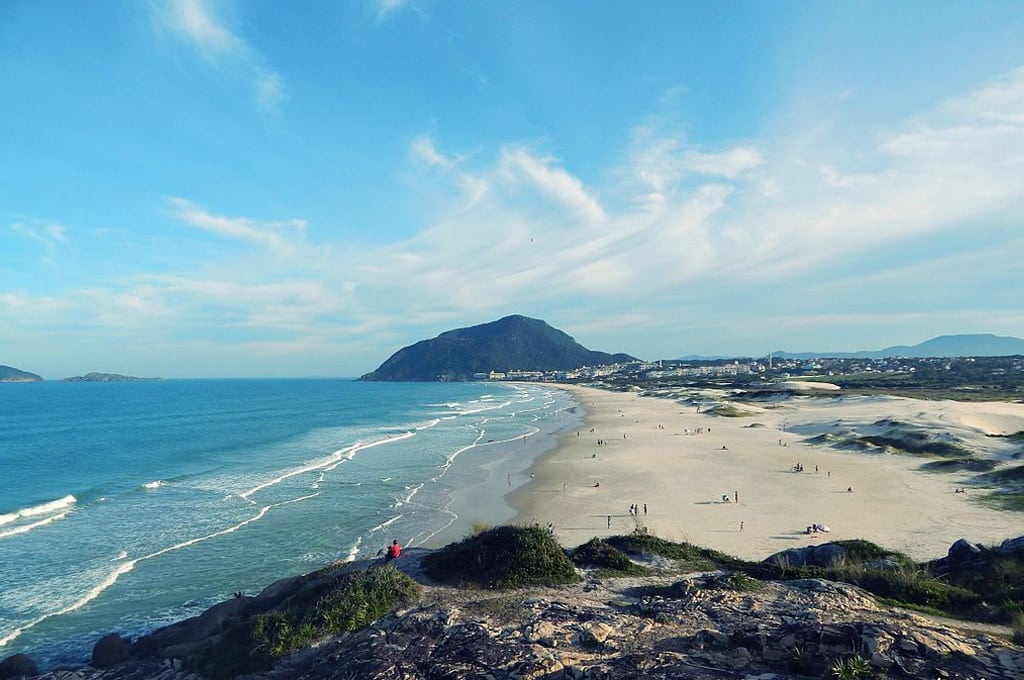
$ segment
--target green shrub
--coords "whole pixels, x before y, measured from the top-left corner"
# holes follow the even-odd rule
[[[830,675],[837,680],[858,680],[862,678],[867,678],[873,676],[873,670],[868,660],[859,655],[855,655],[842,659],[836,659],[830,667]]]
[[[318,591],[292,601],[282,610],[258,614],[226,633],[222,640],[212,646],[204,657],[194,662],[198,671],[211,678],[227,678],[268,668],[275,659],[329,636],[357,630],[381,617],[397,605],[417,599],[420,586],[391,565],[381,565],[339,576]]]
[[[595,537],[588,542],[579,546],[571,552],[571,561],[579,567],[596,567],[614,574],[647,574],[649,570],[633,562],[624,554],[604,541]]]
[[[577,581],[578,577],[571,561],[551,534],[538,526],[526,527],[500,526],[449,545],[424,557],[423,564],[431,578],[446,583],[470,585],[476,587],[505,589],[537,584],[554,585]]]

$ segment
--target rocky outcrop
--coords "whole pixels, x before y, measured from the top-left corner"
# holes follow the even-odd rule
[[[813,566],[824,567],[830,567],[846,558],[847,552],[845,548],[835,543],[822,544],[790,549],[773,554],[763,561],[787,567]]]
[[[589,573],[581,583],[553,588],[540,587],[503,592],[457,589],[428,582],[420,568],[416,551],[394,563],[425,585],[422,599],[413,606],[386,616],[357,632],[335,637],[283,659],[268,671],[245,676],[249,680],[378,680],[405,678],[589,678],[607,680],[634,678],[687,678],[692,679],[825,677],[834,661],[855,657],[871,665],[876,673],[905,678],[986,678],[990,680],[1024,679],[1024,652],[1004,639],[966,631],[910,613],[880,607],[867,593],[853,586],[814,579],[773,583],[719,573],[603,579]],[[279,581],[255,598],[234,598],[198,617],[135,642],[134,650],[146,639],[151,655],[183,653],[175,659],[136,661],[103,670],[58,671],[41,676],[46,680],[127,680],[132,679],[199,680],[188,672],[187,648],[215,638],[222,626],[247,610],[285,602],[300,590],[317,587],[317,575]]]
[[[16,654],[7,658],[0,662],[0,680],[4,680],[26,676],[32,676],[38,674],[38,668],[31,658],[24,654]]]

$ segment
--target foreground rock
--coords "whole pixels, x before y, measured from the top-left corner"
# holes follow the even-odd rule
[[[871,664],[876,674],[908,678],[985,678],[989,680],[1021,680],[1024,676],[1024,652],[998,636],[966,632],[910,613],[882,608],[868,595],[854,586],[809,579],[770,584],[721,573],[604,579],[588,576],[582,583],[554,588],[532,588],[500,593],[457,589],[430,583],[420,571],[418,553],[396,561],[403,571],[425,583],[423,598],[414,606],[387,616],[362,630],[323,641],[320,645],[281,659],[272,670],[246,676],[252,680],[320,680],[426,678],[692,678],[767,678],[828,677],[831,662],[855,657]],[[210,638],[236,613],[276,599],[298,587],[312,587],[309,578],[282,581],[255,598],[238,598],[203,616],[137,642],[168,653],[175,645],[182,653]],[[47,680],[122,680],[148,678],[195,680],[186,660],[133,661],[105,670],[58,671],[41,676]]]

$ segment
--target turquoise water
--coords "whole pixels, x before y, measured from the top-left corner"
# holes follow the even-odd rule
[[[469,516],[452,498],[479,484],[503,492],[522,482],[529,460],[554,445],[554,434],[577,423],[570,395],[549,386],[482,383],[370,383],[318,380],[178,380],[161,382],[0,384],[0,658],[25,651],[44,668],[87,661],[93,642],[110,632],[132,635],[195,614],[239,590],[254,593],[278,578],[310,571],[336,559],[371,557],[394,538],[404,545],[438,545],[457,538],[472,520],[509,519]]]

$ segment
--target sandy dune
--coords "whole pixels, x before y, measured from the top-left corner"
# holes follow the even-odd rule
[[[626,533],[641,525],[663,538],[690,542],[746,558],[760,559],[780,550],[837,539],[864,538],[922,560],[942,556],[950,544],[961,536],[987,545],[1024,533],[1024,515],[987,508],[976,501],[985,492],[969,487],[965,494],[953,491],[968,479],[967,473],[922,473],[920,465],[930,459],[915,455],[837,448],[834,440],[895,433],[962,445],[979,457],[1009,462],[1022,445],[993,435],[1024,431],[1024,404],[932,402],[890,397],[803,396],[735,406],[747,415],[728,417],[713,414],[718,394],[706,391],[694,405],[671,400],[569,386],[588,415],[580,431],[564,434],[557,449],[538,460],[531,469],[535,477],[507,497],[518,513],[515,522],[553,523],[560,542],[571,547],[597,536]],[[828,525],[830,533],[804,533],[811,524]],[[629,513],[632,503],[640,509],[635,517]],[[830,442],[820,441],[829,432]]]

